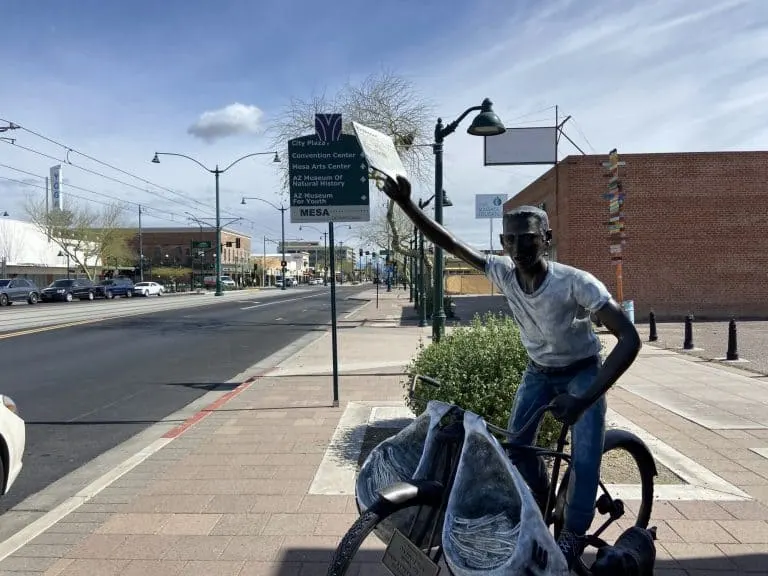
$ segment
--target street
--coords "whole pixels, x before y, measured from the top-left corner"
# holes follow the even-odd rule
[[[175,298],[169,309],[88,324],[5,337],[0,345],[0,364],[4,368],[2,391],[16,400],[28,428],[24,469],[10,493],[0,503],[0,512],[6,511],[57,480],[210,391],[222,389],[223,383],[309,332],[324,332],[330,324],[329,289],[321,287],[296,289],[280,292],[238,294],[216,299],[216,305],[203,305],[203,297]],[[147,303],[122,301],[36,306],[35,313],[44,309],[51,314],[60,309],[83,311]],[[362,289],[344,286],[337,289],[337,308],[339,317],[361,305],[360,300],[346,300]],[[197,301],[197,305],[182,305],[181,301]]]

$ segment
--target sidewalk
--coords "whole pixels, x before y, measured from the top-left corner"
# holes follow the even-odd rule
[[[137,456],[122,476],[107,486],[95,486],[84,495],[82,504],[0,562],[0,575],[93,576],[127,575],[284,576],[325,575],[330,554],[357,515],[350,489],[364,433],[370,424],[403,417],[402,371],[421,341],[429,343],[431,329],[400,322],[404,309],[409,307],[407,291],[380,292],[378,309],[373,301],[339,321],[340,408],[332,408],[330,334],[325,334],[275,370],[241,385],[196,420],[169,434],[162,449]],[[662,465],[685,481],[658,487],[653,521],[659,528],[657,574],[673,575],[734,574],[768,574],[768,461],[759,450],[768,447],[765,407],[750,413],[738,403],[748,391],[743,375],[691,361],[673,353],[646,347],[622,384],[610,393],[611,422],[641,433]],[[383,546],[369,538],[360,556],[359,575],[389,574],[378,562]],[[687,415],[663,408],[671,393],[684,388],[693,408]],[[701,425],[694,421],[714,407],[743,420],[727,420],[719,412]],[[376,298],[373,290],[357,298]]]

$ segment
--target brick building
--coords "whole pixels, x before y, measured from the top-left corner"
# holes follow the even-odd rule
[[[699,319],[768,318],[768,152],[741,152],[620,154],[620,161],[627,163],[620,173],[626,196],[624,205],[626,241],[623,252],[623,287],[625,300],[634,300],[636,321],[645,322],[652,308],[659,319],[679,320],[689,312]],[[607,161],[607,155],[568,156],[554,167],[507,202],[504,211],[520,205],[543,205],[549,216],[554,238],[552,259],[590,271],[605,282],[612,292],[616,292],[615,269],[609,260],[608,201],[602,196],[607,190],[608,179],[602,163]]]
[[[195,274],[215,275],[216,232],[214,227],[194,227],[142,228],[145,279],[152,269],[174,267],[189,269]],[[222,274],[230,276],[238,282],[251,272],[250,256],[251,252],[251,237],[233,230],[222,229]],[[129,241],[132,251],[139,255],[139,237],[138,230],[131,230],[135,233]],[[210,247],[194,249],[193,242],[208,242]]]

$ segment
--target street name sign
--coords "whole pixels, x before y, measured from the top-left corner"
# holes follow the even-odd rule
[[[355,222],[368,222],[370,217],[369,167],[357,137],[352,134],[341,134],[337,141],[322,141],[316,134],[291,139],[288,143],[289,166],[290,218],[292,223]]]

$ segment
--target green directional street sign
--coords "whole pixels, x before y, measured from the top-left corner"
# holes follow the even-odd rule
[[[209,241],[192,241],[192,248],[195,249],[207,249],[211,248],[212,243]]]
[[[370,220],[370,207],[368,166],[364,154],[356,136],[343,133],[337,141],[322,142],[316,135],[309,135],[289,140],[288,145],[290,192],[290,217],[292,223],[345,222],[365,222]]]

